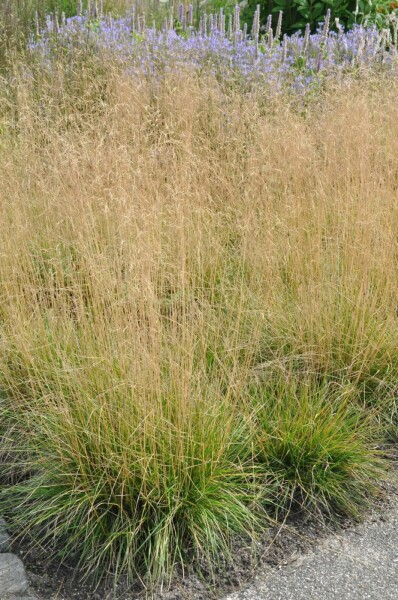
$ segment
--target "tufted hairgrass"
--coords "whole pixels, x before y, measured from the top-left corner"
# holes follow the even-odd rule
[[[376,450],[377,430],[372,413],[359,410],[354,399],[352,386],[338,386],[325,382],[320,382],[308,375],[298,379],[296,374],[286,372],[273,382],[263,383],[253,394],[257,417],[254,432],[256,443],[256,460],[263,465],[268,476],[272,475],[279,488],[277,510],[303,509],[350,515],[358,515],[361,508],[368,503],[377,481],[384,471],[380,453]]]
[[[137,85],[112,65],[91,62],[68,65],[60,62],[57,74],[42,73],[37,66],[32,79],[16,67],[12,79],[0,81],[0,209],[4,225],[0,243],[0,361],[2,446],[0,512],[50,558],[77,564],[98,580],[102,575],[140,577],[149,585],[172,577],[177,567],[194,559],[214,564],[230,557],[233,536],[247,535],[254,540],[266,524],[264,508],[274,513],[291,505],[356,514],[382,470],[374,445],[384,439],[385,427],[396,432],[397,348],[397,243],[398,237],[396,84],[364,79],[343,89],[335,86],[303,108],[287,98],[264,107],[263,96],[223,90],[216,81],[185,74],[169,74],[154,90],[150,82]]]

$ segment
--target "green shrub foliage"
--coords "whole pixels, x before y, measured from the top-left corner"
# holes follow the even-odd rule
[[[338,19],[342,26],[351,27],[356,23],[375,23],[379,26],[383,26],[389,14],[397,10],[397,4],[389,0],[380,0],[373,2],[365,0],[265,0],[261,2],[257,0],[249,0],[245,12],[245,17],[251,26],[254,12],[260,3],[262,25],[266,24],[268,16],[272,14],[272,22],[275,27],[281,10],[283,14],[282,32],[290,34],[305,27],[308,22],[314,32],[319,24],[329,8],[331,11],[332,25]]]

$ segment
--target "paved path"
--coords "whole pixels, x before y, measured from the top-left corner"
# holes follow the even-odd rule
[[[398,600],[398,503],[395,507],[391,507],[382,515],[375,516],[373,520],[362,524],[352,529],[326,539],[310,554],[304,555],[292,564],[270,570],[268,574],[263,576],[259,575],[251,586],[228,596],[223,600]]]

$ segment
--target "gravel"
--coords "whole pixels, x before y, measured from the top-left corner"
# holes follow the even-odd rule
[[[394,507],[381,515],[375,516],[371,521],[324,540],[315,551],[297,558],[294,563],[274,570],[264,577],[259,573],[254,584],[246,589],[227,596],[225,600],[360,600],[396,600],[398,596],[398,501]]]

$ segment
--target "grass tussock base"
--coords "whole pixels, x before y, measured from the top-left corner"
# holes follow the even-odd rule
[[[87,575],[143,577],[148,585],[172,577],[175,568],[195,558],[213,564],[228,557],[234,535],[245,535],[254,540],[271,518],[293,506],[355,514],[384,468],[375,448],[387,430],[396,432],[397,351],[398,129],[395,82],[361,81],[342,89],[334,88],[301,108],[286,99],[265,105],[262,94],[226,91],[216,82],[186,75],[165,77],[157,86],[143,80],[140,85],[106,65],[85,64],[80,73],[61,63],[56,74],[37,71],[0,82],[0,168],[3,175],[0,198],[3,232],[0,241],[0,424],[2,441],[0,509],[18,534],[27,535],[49,557],[77,563]]]

